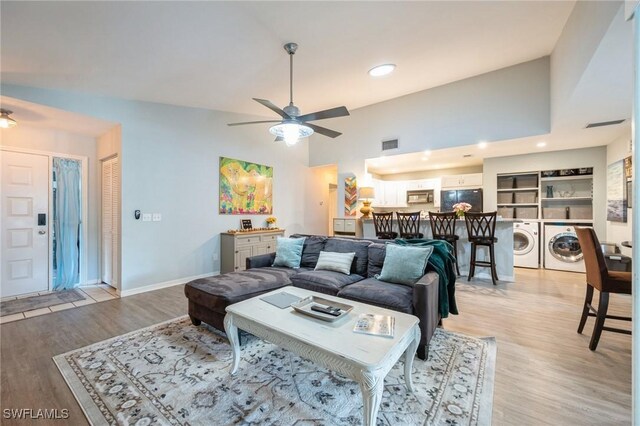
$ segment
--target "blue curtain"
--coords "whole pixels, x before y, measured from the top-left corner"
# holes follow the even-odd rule
[[[79,256],[80,228],[82,216],[81,205],[81,193],[80,184],[81,180],[80,161],[61,158],[53,158],[53,165],[57,186],[54,202],[54,209],[55,255],[56,277],[54,283],[54,290],[63,290],[73,288],[79,285]]]

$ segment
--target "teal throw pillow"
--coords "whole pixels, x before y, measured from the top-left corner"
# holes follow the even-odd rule
[[[273,266],[282,266],[292,268],[299,268],[300,265],[305,238],[292,238],[278,237],[276,243],[276,255]]]
[[[422,247],[404,246],[393,244],[386,244],[386,253],[381,273],[375,277],[379,280],[388,282],[413,286],[424,274],[428,260],[433,251],[433,246]]]
[[[350,275],[351,266],[356,253],[354,252],[348,253],[344,253],[321,251],[316,265],[315,270],[327,270],[342,273],[346,275]]]

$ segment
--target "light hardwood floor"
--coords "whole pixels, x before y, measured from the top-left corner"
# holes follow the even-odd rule
[[[592,352],[587,348],[594,319],[589,320],[583,336],[576,333],[584,290],[583,275],[569,273],[518,269],[516,283],[500,283],[495,287],[489,282],[479,280],[468,284],[462,277],[457,284],[457,299],[461,314],[444,321],[444,328],[476,336],[496,336],[498,349],[493,416],[493,425],[622,425],[631,423],[631,336],[603,332],[597,352]],[[1,325],[0,372],[0,408],[25,408],[70,409],[70,419],[50,423],[80,425],[87,424],[82,412],[51,359],[55,355],[185,314],[188,306],[181,285],[165,289]],[[628,296],[611,297],[610,310],[612,314],[629,315],[631,302]],[[2,424],[31,424],[46,425],[48,421],[18,422],[1,419]]]

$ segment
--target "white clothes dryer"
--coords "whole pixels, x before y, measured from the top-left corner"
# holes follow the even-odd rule
[[[538,222],[528,221],[530,222],[514,223],[513,227],[514,261],[514,266],[518,267],[535,268],[539,268],[539,234],[540,234]]]

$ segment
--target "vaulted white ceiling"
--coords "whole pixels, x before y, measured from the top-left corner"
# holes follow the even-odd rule
[[[301,46],[296,56],[295,102],[305,112],[340,105],[356,108],[534,59],[550,54],[574,5],[573,1],[375,2],[1,2],[0,40],[3,83],[77,91],[117,97],[270,116],[270,112],[252,101],[252,97],[266,98],[283,107],[288,101],[288,59],[281,45],[292,40]],[[366,71],[376,65],[390,62],[398,65],[392,76],[374,79]]]

